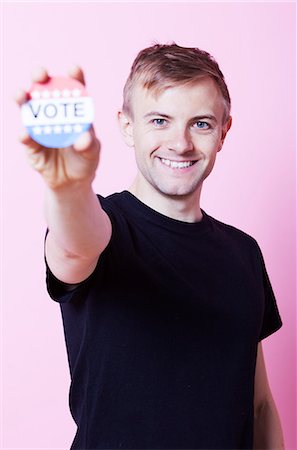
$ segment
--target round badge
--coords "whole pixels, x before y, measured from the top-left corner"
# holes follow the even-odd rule
[[[94,114],[93,100],[88,96],[84,85],[75,79],[63,77],[51,77],[47,83],[34,83],[29,92],[29,100],[21,107],[22,120],[28,132],[33,139],[40,144],[46,147],[53,148],[64,148],[72,145],[82,133],[88,130],[93,122]]]

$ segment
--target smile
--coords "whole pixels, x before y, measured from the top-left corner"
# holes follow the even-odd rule
[[[160,158],[160,159],[162,163],[163,164],[169,167],[176,169],[182,169],[187,168],[193,165],[197,161],[184,161],[180,162],[176,161],[172,161],[168,159],[162,158]]]

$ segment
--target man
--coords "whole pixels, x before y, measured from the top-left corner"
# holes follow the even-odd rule
[[[260,341],[281,327],[281,321],[259,247],[252,237],[209,216],[199,207],[202,183],[210,173],[231,125],[229,93],[223,75],[214,59],[204,51],[172,45],[153,45],[140,52],[133,65],[125,87],[123,108],[118,115],[120,128],[126,143],[135,149],[138,172],[130,189],[105,198],[94,195],[92,185],[99,158],[99,144],[93,129],[84,135],[71,147],[64,149],[43,149],[27,135],[22,136],[31,165],[42,174],[46,184],[46,217],[49,229],[46,240],[47,282],[50,295],[61,304],[72,381],[70,395],[71,412],[78,427],[71,449],[252,449],[284,449],[281,425],[268,383]],[[70,75],[83,82],[83,72],[76,67]],[[36,77],[36,81],[46,81],[49,75],[43,70]],[[19,98],[19,104],[25,99],[24,92]]]

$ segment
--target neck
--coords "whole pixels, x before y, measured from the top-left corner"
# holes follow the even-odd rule
[[[202,185],[201,187],[195,191],[187,195],[168,195],[159,191],[148,183],[145,187],[139,180],[137,176],[132,185],[128,190],[132,194],[145,204],[156,211],[171,218],[190,223],[202,221],[202,213],[200,207],[200,198]]]

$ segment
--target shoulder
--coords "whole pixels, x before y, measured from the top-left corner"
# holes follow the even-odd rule
[[[107,196],[103,196],[97,193],[97,196],[102,208],[108,215],[113,225],[114,225],[119,221],[121,222],[129,213],[129,202],[125,191],[119,192],[111,194]]]
[[[97,194],[98,199],[102,205],[108,208],[109,207],[116,207],[116,206],[121,204],[121,202],[126,198],[124,190],[123,192],[118,192],[110,194],[106,196],[100,195],[102,194]]]
[[[112,213],[125,214],[130,211],[131,207],[131,200],[128,192],[126,191],[121,191],[123,192],[118,192],[111,194],[107,196],[103,196],[99,194],[97,194],[98,200],[99,200],[102,207],[107,213]]]
[[[242,230],[230,224],[225,223],[213,217],[207,215],[208,219],[211,223],[212,229],[214,234],[218,237],[231,245],[239,246],[240,248],[244,248],[254,252],[257,256],[261,256],[261,251],[259,245],[257,241],[253,236]]]
[[[211,222],[214,229],[219,232],[238,239],[248,241],[246,242],[256,243],[256,242],[255,238],[246,232],[230,224],[221,221],[215,218],[210,216],[205,213]]]
[[[112,225],[112,236],[107,249],[109,249],[116,247],[118,252],[122,248],[126,249],[133,240],[133,238],[137,230],[135,215],[135,206],[126,190],[122,192],[116,192],[105,197],[101,195],[97,194],[97,196],[102,208],[106,213],[108,215]]]

